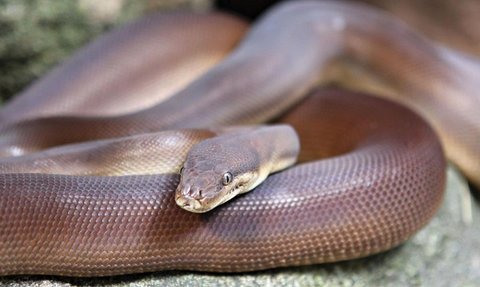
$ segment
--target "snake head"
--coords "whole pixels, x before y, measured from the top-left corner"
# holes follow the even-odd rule
[[[206,212],[242,193],[246,192],[252,189],[261,182],[265,178],[260,178],[260,161],[258,153],[249,145],[237,142],[233,139],[226,140],[221,137],[208,139],[197,144],[191,149],[183,166],[180,172],[181,175],[180,182],[177,188],[175,198],[177,204],[182,208],[191,212],[200,213]]]

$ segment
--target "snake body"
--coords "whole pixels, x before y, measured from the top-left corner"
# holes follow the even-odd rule
[[[219,208],[202,215],[187,212],[175,205],[174,194],[179,182],[179,175],[139,175],[114,177],[80,176],[17,173],[0,175],[2,186],[0,193],[0,215],[2,232],[0,236],[1,274],[49,274],[79,276],[109,275],[170,269],[180,269],[225,272],[248,271],[283,266],[335,261],[363,256],[391,248],[404,241],[427,222],[435,212],[443,196],[445,164],[440,145],[434,132],[423,120],[405,108],[361,95],[332,92],[314,95],[299,111],[296,117],[285,120],[295,126],[301,126],[304,115],[313,111],[320,113],[319,124],[310,134],[304,134],[302,139],[317,139],[314,152],[343,153],[345,154],[321,161],[303,164],[271,176],[253,191]],[[339,142],[319,138],[332,124],[356,135]],[[344,126],[338,126],[337,109],[347,110]],[[363,120],[360,125],[352,125],[360,116]]]
[[[389,249],[405,241],[430,220],[441,202],[444,187],[445,163],[442,147],[433,129],[420,117],[405,107],[365,95],[335,91],[317,91],[281,120],[297,128],[302,145],[301,162],[314,157],[326,159],[304,163],[269,177],[253,191],[204,215],[188,213],[175,206],[174,194],[179,181],[179,175],[81,176],[20,172],[0,174],[0,274],[49,274],[79,276],[98,276],[171,269],[233,272],[352,259]],[[401,100],[421,113],[439,134],[448,155],[474,183],[479,184],[480,120],[476,111],[480,105],[476,89],[479,78],[475,64],[465,64],[465,59],[444,48],[438,48],[400,22],[377,10],[356,4],[336,2],[294,1],[274,8],[256,24],[236,49],[223,61],[163,102],[148,109],[120,116],[90,117],[62,116],[7,122],[1,130],[0,149],[3,155],[23,154],[62,144],[177,128],[198,128],[234,124],[252,124],[273,119],[297,104],[316,84],[337,81],[334,67],[346,68],[363,64],[368,73],[385,81],[402,96]]]
[[[184,162],[188,152],[194,145],[202,141],[223,134],[221,130],[192,129],[188,130],[174,130],[95,141],[61,146],[24,156],[10,157],[0,160],[0,173],[44,173],[74,175],[107,175],[114,176],[144,174],[152,174],[175,173],[179,171]]]
[[[247,26],[242,20],[225,14],[212,12],[207,14],[184,13],[154,14],[110,33],[84,48],[73,57],[36,82],[4,106],[0,112],[0,123],[4,125],[10,122],[59,114],[65,114],[81,116],[101,116],[122,114],[146,108],[170,96],[221,60],[235,45],[246,30]]]

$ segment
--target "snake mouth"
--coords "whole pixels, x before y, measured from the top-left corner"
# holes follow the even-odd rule
[[[235,196],[249,191],[255,187],[258,183],[258,173],[256,172],[250,172],[243,174],[237,181],[234,185],[227,193],[227,195],[233,195]]]
[[[204,204],[203,205],[201,201],[194,198],[189,198],[181,196],[176,196],[175,199],[177,205],[183,209],[191,212],[198,213],[202,213],[210,210],[211,208]]]
[[[244,183],[239,183],[235,185],[228,193],[228,194],[232,194],[235,195],[241,193],[242,193],[242,192],[245,188],[246,184]]]
[[[238,191],[239,189],[243,187],[243,184],[237,184],[228,192],[230,193]]]
[[[197,213],[204,213],[214,208],[219,205],[215,200],[219,197],[210,198],[202,196],[198,196],[198,194],[194,192],[193,196],[187,192],[187,193],[183,192],[182,193],[183,189],[178,189],[175,195],[175,201],[178,206],[183,209],[190,212]]]
[[[213,199],[207,200],[206,198],[200,199],[195,198],[187,196],[180,194],[175,196],[175,200],[177,205],[183,209],[195,213],[204,213],[211,210],[228,201],[233,198],[240,193],[239,191],[243,190],[245,184],[241,184],[236,186],[228,191],[229,192],[224,192],[222,196],[218,196]]]

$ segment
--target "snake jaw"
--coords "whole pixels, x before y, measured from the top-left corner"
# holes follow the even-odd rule
[[[180,196],[176,196],[175,199],[177,205],[183,209],[195,213],[202,213],[210,210],[211,209],[206,209],[204,205],[198,200],[193,198],[189,198]]]

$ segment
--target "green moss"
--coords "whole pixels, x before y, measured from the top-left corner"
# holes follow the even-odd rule
[[[126,2],[119,15],[113,20],[93,20],[87,9],[83,9],[78,1],[38,0],[2,0],[0,6],[0,100],[4,101],[17,93],[26,85],[43,74],[53,66],[71,54],[74,50],[83,45],[110,27],[116,25],[136,16],[142,12],[140,1]]]

